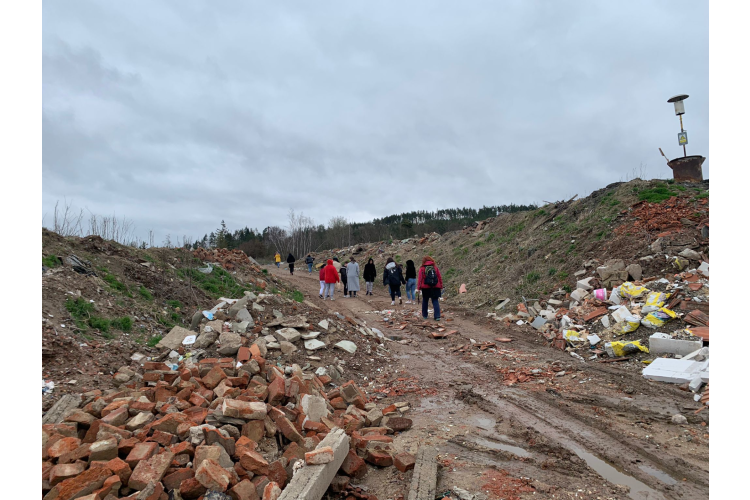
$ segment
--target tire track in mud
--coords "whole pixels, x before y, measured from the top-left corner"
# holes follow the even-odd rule
[[[657,448],[647,449],[640,443],[609,429],[604,422],[567,408],[564,402],[589,406],[591,400],[605,400],[596,396],[554,396],[546,391],[536,391],[500,385],[494,366],[472,355],[464,359],[439,348],[449,345],[415,335],[404,334],[416,343],[410,345],[392,344],[394,358],[408,363],[410,371],[420,375],[425,383],[441,386],[443,394],[451,392],[450,386],[459,386],[452,396],[495,416],[528,428],[543,438],[544,444],[529,447],[534,454],[543,456],[550,452],[568,458],[574,455],[580,458],[604,480],[614,484],[627,484],[630,488],[629,498],[638,499],[680,498],[689,499],[708,498],[708,473],[668,453],[665,459]],[[316,307],[345,313],[365,319],[371,326],[378,319],[367,311],[398,308],[402,306],[391,306],[386,293],[378,290],[374,297],[361,296],[354,299],[343,299],[339,293],[335,302],[323,301],[317,297],[319,283],[316,273],[309,277],[307,271],[299,271],[296,276],[284,275],[284,271],[273,269],[271,273],[303,290]],[[449,323],[467,343],[469,336],[479,341],[492,339],[498,333],[478,323],[478,318],[470,311],[465,312],[454,306],[447,305],[453,313],[454,322]],[[504,449],[491,434],[472,434],[466,439],[450,439],[448,444],[507,461],[507,443]],[[553,351],[536,339],[525,336],[516,331],[513,336],[519,340],[513,347],[533,352],[541,358],[559,358],[562,353]],[[613,401],[602,405],[615,411],[647,414],[649,418],[666,420],[670,412],[619,406]],[[540,472],[539,460],[526,458],[526,462],[513,462],[510,468],[530,478]],[[586,363],[586,371],[620,378],[624,373],[612,367]],[[632,380],[636,387],[654,391],[646,381]],[[675,388],[665,387],[667,393],[678,393]],[[476,435],[485,441],[477,443]],[[674,477],[688,479],[679,482]]]

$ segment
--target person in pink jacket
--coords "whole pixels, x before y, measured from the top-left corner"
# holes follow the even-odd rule
[[[431,299],[434,311],[434,319],[440,322],[440,310],[439,299],[442,293],[443,286],[442,277],[438,268],[433,259],[429,256],[425,256],[419,270],[418,277],[417,288],[421,291],[423,296],[422,307],[422,315],[423,319],[428,319],[428,304]]]

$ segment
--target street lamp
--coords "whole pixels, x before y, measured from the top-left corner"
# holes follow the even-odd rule
[[[678,117],[679,115],[681,131],[678,135],[678,144],[682,145],[683,149],[684,157],[687,157],[686,150],[686,144],[688,143],[687,134],[683,127],[682,115],[685,114],[684,100],[690,97],[686,94],[679,94],[668,99],[667,103],[674,103],[675,113]]]

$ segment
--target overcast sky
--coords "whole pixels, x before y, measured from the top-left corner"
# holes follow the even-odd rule
[[[551,201],[582,195],[645,170],[648,178],[672,176],[657,148],[672,158],[683,154],[676,142],[680,124],[668,97],[687,92],[685,127],[689,134],[688,154],[708,155],[708,1],[484,1],[334,2],[54,1],[43,2],[43,211],[48,226],[55,202],[64,198],[97,214],[126,216],[134,221],[141,239],[153,228],[158,244],[165,236],[201,238],[225,220],[230,229],[284,224],[290,207],[324,224],[334,215],[360,221],[412,210]]]

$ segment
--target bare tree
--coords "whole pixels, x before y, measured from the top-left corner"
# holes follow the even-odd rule
[[[338,216],[330,219],[328,225],[328,230],[330,238],[330,243],[332,247],[342,248],[342,247],[347,246],[347,242],[350,237],[350,225],[346,218],[342,216]]]
[[[59,207],[59,200],[56,202],[53,214],[53,225],[52,230],[56,233],[62,236],[81,236],[83,232],[82,227],[82,222],[84,215],[83,208],[79,213],[75,214],[73,207],[72,202],[68,203],[65,198],[63,207]]]

